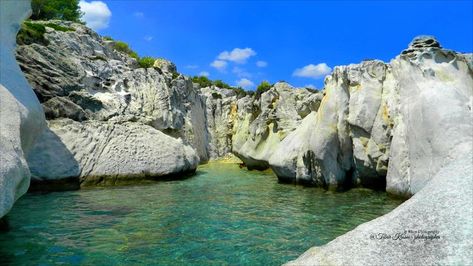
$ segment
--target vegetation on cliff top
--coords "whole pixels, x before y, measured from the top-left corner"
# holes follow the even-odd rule
[[[82,21],[80,19],[83,14],[80,9],[79,4],[79,0],[32,0],[31,5],[32,11],[31,20],[51,20],[55,19],[62,20],[77,22],[81,23]]]
[[[44,45],[48,45],[49,42],[45,39],[44,34],[46,33],[46,29],[44,25],[25,21],[21,26],[19,33],[18,31],[17,40],[17,44],[22,45],[29,45],[33,43],[38,43]]]
[[[218,87],[218,88],[234,90],[239,98],[247,95],[251,95],[254,93],[251,91],[245,91],[243,88],[239,87],[233,87],[226,83],[221,80],[215,80],[213,81],[209,79],[205,76],[194,76],[191,78],[193,82],[198,84],[202,88],[213,86],[211,85]]]

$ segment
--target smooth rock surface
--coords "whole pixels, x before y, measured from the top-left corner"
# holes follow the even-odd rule
[[[314,247],[308,250],[297,259],[285,265],[399,265],[470,265],[473,254],[473,222],[471,218],[473,214],[473,166],[471,162],[472,152],[460,156],[440,170],[425,187],[410,199],[388,214],[361,225],[348,233],[341,236],[321,247]]]
[[[150,126],[129,122],[120,124],[91,121],[81,123],[67,119],[49,121],[49,131],[41,136],[28,159],[29,164],[33,177],[38,180],[55,180],[76,177],[82,185],[105,184],[118,184],[134,180],[167,178],[172,175],[183,174],[195,171],[199,160],[194,150],[189,146],[184,144],[181,140],[170,137]]]
[[[4,216],[11,208],[16,200],[27,191],[30,180],[30,173],[25,158],[28,154],[37,137],[45,127],[45,121],[43,111],[31,88],[20,69],[15,59],[16,35],[19,29],[19,24],[28,17],[31,11],[30,1],[0,1],[0,116],[0,218]]]
[[[460,155],[465,154],[473,149],[473,121],[472,117],[473,81],[473,70],[471,66],[471,56],[440,48],[438,43],[432,37],[425,36],[414,39],[409,48],[397,58],[391,62],[393,72],[398,82],[399,92],[399,114],[393,132],[392,149],[387,177],[387,191],[395,194],[412,195],[421,190],[438,171]]]

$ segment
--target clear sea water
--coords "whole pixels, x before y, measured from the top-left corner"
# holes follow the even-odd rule
[[[240,169],[237,164],[212,163],[199,167],[196,176],[180,181],[158,182],[145,186],[114,187],[87,189],[78,191],[43,194],[28,194],[20,199],[9,214],[8,219],[11,229],[5,233],[0,233],[0,264],[5,265],[279,265],[296,257],[312,246],[324,244],[363,223],[388,212],[401,203],[382,192],[376,192],[364,189],[354,189],[343,193],[329,192],[319,189],[278,183],[276,177],[269,171],[263,172]]]

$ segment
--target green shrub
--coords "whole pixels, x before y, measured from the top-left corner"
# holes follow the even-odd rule
[[[261,95],[262,94],[270,89],[273,86],[267,81],[262,81],[257,87],[256,92],[256,96],[258,99]]]
[[[216,80],[212,82],[214,86],[219,87],[217,88],[233,89],[233,87],[232,87],[221,80]]]
[[[155,58],[151,57],[143,57],[138,59],[138,64],[139,64],[141,68],[150,68],[154,66]]]
[[[192,82],[199,84],[201,88],[210,87],[212,85],[212,81],[210,80],[205,76],[196,76],[192,77]]]
[[[118,51],[127,54],[129,54],[134,51],[132,51],[127,43],[120,41],[116,41],[114,45],[114,49]]]
[[[133,58],[139,61],[140,60],[138,54],[130,48],[128,44],[122,41],[116,41],[113,47],[115,50],[128,55]]]
[[[31,4],[32,12],[31,19],[36,20],[50,20],[55,19],[71,21],[76,22],[81,22],[80,19],[83,13],[81,11],[79,5],[79,0],[32,0]]]
[[[111,41],[115,40],[110,36],[103,36],[103,38],[102,36],[103,40]]]
[[[17,41],[17,44],[22,45],[28,45],[33,43],[44,44],[42,45],[47,45],[50,43],[45,39],[44,35],[46,32],[45,26],[41,24],[25,21],[21,26],[20,30],[18,33],[16,41]]]
[[[52,23],[48,23],[44,25],[46,26],[52,28],[57,31],[67,32],[70,31],[75,31],[75,29],[74,28],[66,27]]]
[[[244,97],[244,96],[248,95],[248,92],[243,89],[244,88],[238,87],[237,88],[233,88],[233,89],[236,93],[238,98]]]
[[[181,75],[177,72],[173,72],[172,75],[172,79],[176,79]]]
[[[133,58],[137,60],[139,60],[139,55],[135,52],[133,51],[128,54],[128,55]]]

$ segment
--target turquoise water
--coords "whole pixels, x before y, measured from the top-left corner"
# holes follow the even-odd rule
[[[388,212],[401,203],[383,193],[357,189],[342,193],[328,192],[318,189],[277,183],[277,178],[270,172],[246,171],[233,164],[211,163],[199,168],[197,175],[189,179],[178,181],[160,182],[145,186],[94,189],[44,194],[29,194],[20,199],[8,216],[11,230],[0,234],[0,260],[3,264],[22,265],[183,265],[278,265],[296,257],[312,246],[324,244],[362,223]]]

